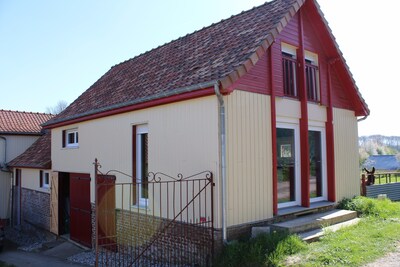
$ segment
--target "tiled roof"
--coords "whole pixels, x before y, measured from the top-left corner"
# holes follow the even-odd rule
[[[5,110],[0,110],[0,134],[40,134],[42,129],[41,125],[53,117],[53,115],[49,114],[41,113],[25,112]]]
[[[376,170],[399,170],[400,168],[400,163],[396,156],[397,155],[371,155],[366,161],[363,165],[364,168],[370,168],[375,167]]]
[[[8,163],[7,165],[11,167],[39,168],[44,169],[51,169],[51,133],[52,132],[48,131],[37,140],[23,153]]]
[[[275,0],[216,23],[161,46],[114,66],[61,113],[44,125],[49,126],[96,114],[130,106],[137,104],[210,87],[217,81],[221,81],[222,89],[226,89],[251,69],[263,55],[289,21],[297,12],[306,0]]]
[[[246,61],[253,60],[257,50],[264,45],[264,52],[270,46],[266,42],[273,41],[272,31],[292,8],[294,13],[301,7],[297,2],[301,3],[305,0],[276,0],[239,14],[166,44],[114,66],[59,115],[47,124],[50,124],[114,108],[126,106],[139,102],[144,102],[152,98],[159,98],[174,94],[176,90],[199,84],[215,81],[226,77],[239,67],[245,65]]]

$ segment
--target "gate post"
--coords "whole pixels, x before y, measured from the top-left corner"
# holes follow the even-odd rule
[[[98,258],[99,254],[98,241],[98,191],[97,181],[98,171],[98,167],[99,165],[98,160],[99,159],[95,158],[94,167],[94,181],[95,185],[94,186],[95,190],[94,194],[95,192],[95,267],[98,267]]]

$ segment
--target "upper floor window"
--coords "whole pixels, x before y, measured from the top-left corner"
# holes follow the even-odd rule
[[[307,97],[309,101],[315,102],[319,102],[320,100],[319,74],[318,67],[318,59],[317,55],[306,51],[305,56],[305,65],[306,79],[306,83]]]
[[[63,142],[62,146],[64,147],[71,148],[75,148],[79,146],[79,140],[78,129],[76,128],[72,129],[66,130],[63,131]]]
[[[293,97],[297,97],[298,95],[297,91],[296,66],[296,48],[290,45],[282,43],[282,55],[283,75],[284,95],[287,96]]]

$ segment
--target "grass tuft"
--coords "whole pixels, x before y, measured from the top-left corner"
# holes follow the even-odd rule
[[[226,246],[214,262],[213,266],[227,266],[231,267],[242,266],[281,266],[279,262],[287,255],[290,255],[298,252],[301,250],[306,248],[306,244],[296,235],[290,235],[280,232],[274,232],[270,234],[263,234],[256,237],[256,238],[245,241],[235,241]]]

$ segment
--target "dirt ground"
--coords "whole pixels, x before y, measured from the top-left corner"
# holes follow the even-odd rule
[[[400,240],[396,245],[396,251],[392,252],[377,260],[376,261],[363,266],[364,267],[396,267],[400,266]]]

